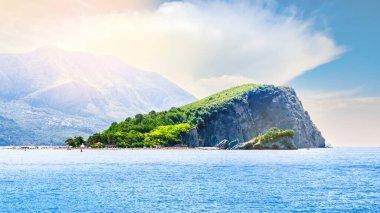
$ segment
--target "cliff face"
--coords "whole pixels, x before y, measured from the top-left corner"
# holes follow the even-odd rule
[[[236,140],[240,143],[247,141],[259,135],[264,133],[273,127],[284,129],[290,129],[294,130],[294,143],[297,148],[310,148],[325,147],[325,141],[320,132],[313,123],[309,115],[304,109],[294,90],[288,87],[279,87],[264,85],[257,88],[247,91],[238,98],[231,99],[225,106],[213,110],[209,113],[202,116],[204,122],[199,124],[186,135],[182,139],[183,143],[192,147],[203,146],[213,146],[219,143],[223,140],[231,141]]]

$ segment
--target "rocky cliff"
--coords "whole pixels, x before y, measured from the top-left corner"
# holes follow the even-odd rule
[[[201,111],[202,120],[182,138],[182,142],[192,147],[203,146],[214,146],[224,140],[243,142],[248,141],[274,127],[282,129],[290,129],[294,130],[294,143],[297,148],[310,148],[325,147],[325,140],[322,136],[321,133],[313,123],[308,113],[304,109],[294,90],[288,87],[277,87],[270,85],[245,85],[223,91],[215,95],[186,106],[181,108],[192,111]],[[215,103],[215,98],[222,98],[224,101]]]

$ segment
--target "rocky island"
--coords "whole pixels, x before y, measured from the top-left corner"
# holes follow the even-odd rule
[[[320,132],[311,120],[309,114],[304,109],[294,90],[289,87],[278,87],[271,85],[247,84],[225,90],[200,100],[181,107],[159,112],[152,111],[147,114],[138,114],[133,117],[129,117],[119,123],[113,122],[110,127],[101,133],[97,133],[89,137],[86,141],[79,137],[71,138],[66,141],[67,145],[76,146],[84,142],[89,147],[99,148],[105,145],[112,145],[118,147],[139,147],[176,146],[180,145],[191,147],[217,147],[223,149],[286,149],[309,148],[320,148],[325,147],[325,141]]]

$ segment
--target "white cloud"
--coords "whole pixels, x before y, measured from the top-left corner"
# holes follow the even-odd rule
[[[380,146],[380,143],[378,134],[380,123],[380,97],[355,97],[357,90],[348,91],[331,93],[321,93],[309,92],[300,95],[304,108],[308,110],[313,120],[326,138],[327,142],[332,144],[334,146],[355,146],[359,147],[372,146]]]
[[[199,97],[206,95],[220,88],[225,88],[233,84],[250,81],[263,83],[282,84],[315,67],[333,60],[341,54],[344,50],[336,45],[328,33],[321,31],[314,31],[312,21],[297,19],[295,7],[289,8],[282,13],[274,12],[273,6],[258,2],[252,3],[245,1],[204,1],[176,2],[163,3],[156,9],[114,10],[116,9],[98,11],[93,9],[96,5],[88,5],[90,1],[86,1],[87,8],[92,8],[87,14],[73,15],[65,13],[64,18],[56,18],[52,23],[43,19],[36,20],[31,27],[12,29],[8,27],[4,36],[4,28],[0,27],[0,37],[7,36],[9,42],[0,42],[0,47],[10,50],[14,49],[33,48],[48,44],[56,45],[65,49],[89,51],[104,54],[116,55],[135,67],[160,73]],[[230,79],[239,79],[234,82]]]

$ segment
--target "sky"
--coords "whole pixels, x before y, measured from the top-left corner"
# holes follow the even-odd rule
[[[376,131],[380,123],[380,68],[379,47],[380,29],[376,27],[380,20],[380,14],[376,11],[380,5],[379,1],[332,0],[288,1],[290,0],[250,1],[213,0],[207,1],[111,0],[64,0],[60,1],[40,0],[0,0],[0,52],[17,53],[29,51],[47,45],[53,45],[66,50],[112,55],[139,69],[157,72],[196,96],[201,98],[220,90],[244,83],[263,83],[291,86],[295,88],[306,109],[329,143],[335,146],[380,146]]]

